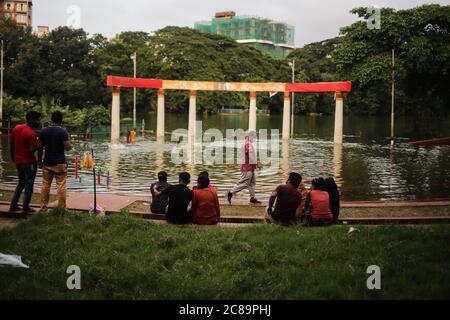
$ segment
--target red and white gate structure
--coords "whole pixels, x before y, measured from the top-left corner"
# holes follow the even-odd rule
[[[165,107],[164,96],[166,91],[171,90],[184,90],[189,91],[189,123],[188,127],[189,137],[194,142],[196,118],[196,100],[198,91],[219,91],[242,92],[249,92],[250,96],[249,119],[249,129],[256,130],[256,116],[257,112],[256,103],[256,92],[284,92],[284,98],[283,116],[282,133],[282,140],[290,139],[291,107],[291,93],[294,92],[306,93],[311,92],[334,92],[336,97],[334,140],[335,143],[342,144],[343,140],[343,92],[351,92],[351,82],[332,82],[310,83],[260,83],[226,82],[193,81],[149,79],[107,76],[106,84],[112,88],[111,142],[116,145],[120,140],[120,88],[135,88],[158,89],[157,108],[157,126],[156,133],[157,139],[163,139],[165,134]]]

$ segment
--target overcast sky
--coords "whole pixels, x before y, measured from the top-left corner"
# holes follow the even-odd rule
[[[251,0],[109,0],[34,0],[33,26],[48,25],[51,29],[65,25],[69,22],[77,21],[73,19],[75,10],[68,13],[73,6],[80,8],[80,19],[81,27],[91,34],[100,33],[108,37],[123,31],[154,31],[169,25],[193,27],[196,21],[210,20],[217,11],[233,10],[239,15],[255,15],[292,24],[296,29],[296,46],[299,47],[305,44],[333,37],[339,35],[339,28],[356,21],[356,17],[348,12],[355,7],[376,5],[382,7],[388,6],[398,9],[409,8],[428,3],[450,4],[450,0],[443,1],[439,0],[432,1],[416,0],[394,0],[388,1],[366,0]]]

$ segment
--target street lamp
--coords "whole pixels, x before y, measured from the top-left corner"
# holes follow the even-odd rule
[[[392,147],[394,144],[394,112],[395,92],[395,49],[392,49],[392,78],[391,97],[391,132],[390,141]]]
[[[395,50],[393,47],[392,52],[392,73],[391,100],[391,126],[390,143],[393,147],[395,138],[394,137],[394,119],[395,111],[394,113],[395,95]],[[402,52],[398,57],[398,58],[405,53],[406,52]]]
[[[133,112],[133,129],[136,128],[136,98],[137,94],[136,87],[134,87],[134,93]],[[134,78],[136,78],[137,68],[137,54],[135,51],[130,57],[131,60],[133,60],[134,66]]]
[[[294,102],[295,94],[296,93],[292,92],[291,105],[291,138],[293,138],[294,120]],[[292,83],[295,83],[295,59],[293,59],[292,62],[289,62],[289,66],[291,66],[292,72]]]

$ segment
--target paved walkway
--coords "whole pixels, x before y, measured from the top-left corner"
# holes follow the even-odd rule
[[[450,199],[435,199],[427,201],[418,200],[404,201],[342,201],[341,206],[345,208],[403,207],[432,206],[450,206]],[[119,194],[97,194],[97,204],[103,208],[108,213],[112,213],[119,212],[135,202],[144,202],[149,203],[151,198],[150,194],[141,196],[135,196]],[[344,223],[364,223],[368,224],[375,223],[390,223],[394,222],[405,223],[428,223],[441,222],[450,223],[450,217],[444,217],[352,217],[342,217],[340,220]],[[89,207],[93,204],[93,193],[83,192],[76,192],[70,191],[67,196],[67,207],[69,210],[82,211],[89,211]],[[225,216],[220,220],[224,226],[228,225],[233,226],[240,224],[258,223],[264,221],[263,217],[253,216]],[[164,216],[156,215],[145,212],[136,211],[130,213],[143,218],[158,221],[164,220]],[[0,201],[0,214],[4,218],[9,208],[9,202],[5,201]],[[243,206],[250,205],[247,200],[239,199],[233,199],[233,205],[238,206]],[[9,219],[0,222],[0,226],[14,226],[14,222]],[[57,207],[57,200],[49,204],[49,207]],[[225,199],[220,200],[221,205],[229,205]],[[34,209],[39,209],[39,205],[35,203],[31,205]],[[260,207],[265,207],[268,203],[263,201]],[[11,192],[11,188],[3,188],[0,184],[0,189],[7,189]],[[39,193],[38,189],[35,193]]]
[[[450,199],[432,199],[428,200],[402,200],[358,201],[341,201],[341,208],[359,208],[394,207],[443,206],[450,206]],[[99,193],[97,196],[97,203],[101,206],[108,212],[117,212],[127,207],[134,202],[138,201],[147,203],[151,201],[151,195],[150,193],[137,196],[133,196],[128,194],[112,193]],[[87,211],[93,202],[93,193],[76,191],[68,191],[67,196],[67,208],[73,210]],[[237,198],[232,198],[232,205],[242,206],[245,205],[250,205],[247,199]],[[0,184],[0,190],[14,191],[14,187]],[[221,205],[228,205],[227,199],[219,199]],[[268,204],[268,199],[262,201],[261,206],[266,207]],[[50,207],[57,206],[57,200],[49,204]],[[40,189],[34,189],[36,194],[40,194]],[[52,189],[52,194],[55,195],[55,190]]]

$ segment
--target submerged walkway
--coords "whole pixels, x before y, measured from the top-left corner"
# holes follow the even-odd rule
[[[436,216],[425,215],[421,216],[414,215],[408,216],[381,216],[347,217],[343,214],[340,218],[340,222],[346,224],[357,224],[406,223],[450,223],[450,215]],[[450,207],[450,199],[432,199],[434,200],[384,201],[342,201],[341,206],[343,209],[348,208],[389,208],[412,207]],[[133,203],[139,203],[149,205],[151,199],[150,194],[141,196],[136,196],[117,194],[97,194],[97,204],[103,208],[107,214],[113,214],[129,208]],[[90,207],[93,203],[93,193],[83,192],[72,192],[68,192],[67,203],[67,209],[75,211],[88,212]],[[251,215],[251,213],[247,216],[228,214],[221,216],[222,223],[238,224],[259,223],[265,221],[261,215]],[[222,207],[228,212],[233,210],[233,206],[242,210],[242,206],[252,207],[254,211],[259,208],[263,211],[268,201],[263,201],[262,205],[250,205],[246,200],[238,199],[233,199],[233,205],[229,206],[225,199],[221,199],[220,202]],[[131,209],[129,213],[142,218],[160,221],[164,220],[164,216],[152,214],[141,209]],[[7,213],[9,206],[9,202],[4,197],[0,204],[0,217],[5,218],[13,217]],[[12,191],[12,187],[0,186],[0,188],[4,193]],[[49,207],[57,207],[57,200],[49,203]],[[39,203],[32,203],[33,209],[39,209]],[[14,225],[14,221],[8,221],[9,225]]]

